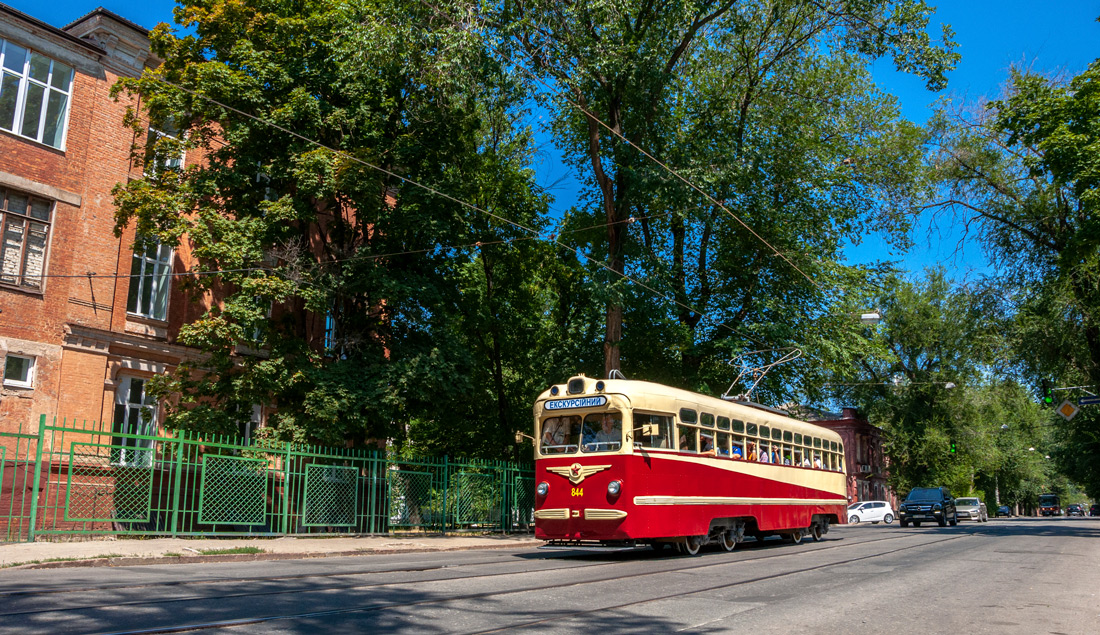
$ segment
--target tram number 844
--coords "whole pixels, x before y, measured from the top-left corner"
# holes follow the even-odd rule
[[[583,496],[583,488],[581,487],[573,487],[571,491],[571,496],[575,497],[582,496]]]

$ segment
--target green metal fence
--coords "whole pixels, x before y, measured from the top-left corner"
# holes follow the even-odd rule
[[[251,536],[331,533],[382,534],[403,531],[442,532],[477,531],[524,532],[533,530],[534,492],[533,465],[497,461],[454,461],[447,457],[400,460],[378,452],[276,443],[266,443],[226,437],[207,437],[178,431],[172,437],[117,433],[92,422],[48,421],[42,416],[37,433],[0,433],[0,542],[33,541],[36,537],[63,535]]]

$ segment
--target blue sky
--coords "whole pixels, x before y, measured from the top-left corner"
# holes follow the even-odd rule
[[[896,72],[886,59],[875,66],[875,80],[886,90],[899,98],[905,117],[923,123],[931,113],[931,104],[941,97],[970,100],[999,95],[1011,65],[1046,73],[1065,71],[1075,75],[1100,56],[1100,0],[953,0],[939,3],[930,33],[938,38],[940,22],[952,25],[962,58],[958,68],[949,77],[949,87],[939,95],[928,92],[917,78]],[[958,282],[989,270],[986,261],[976,245],[964,242],[961,252],[954,254],[961,235],[952,227],[933,228],[926,218],[913,237],[917,245],[906,254],[892,253],[884,242],[871,235],[861,245],[849,247],[845,253],[851,263],[863,263],[878,260],[900,260],[903,267],[915,273],[935,264],[943,264]],[[62,0],[46,3],[41,0],[6,0],[8,5],[55,26],[63,26],[100,5],[148,29],[161,21],[171,21],[172,0],[107,0],[93,1]],[[556,209],[566,209],[574,203],[575,191],[567,170],[559,164],[556,151],[545,146],[542,163],[537,167],[540,184],[555,184]]]

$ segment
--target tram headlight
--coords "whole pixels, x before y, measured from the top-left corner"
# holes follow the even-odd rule
[[[598,381],[595,386],[597,391],[601,392],[605,389],[605,385],[603,381]]]
[[[618,496],[621,491],[621,481],[615,480],[609,482],[607,491],[609,496]]]
[[[549,490],[549,486],[547,482],[543,481],[537,485],[536,491],[539,496],[546,496]]]

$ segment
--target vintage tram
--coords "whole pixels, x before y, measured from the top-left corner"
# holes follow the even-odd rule
[[[645,381],[589,378],[581,375],[546,390],[535,401],[536,489],[535,517],[536,535],[551,547],[635,548],[648,545],[658,548],[669,546],[693,555],[709,541],[731,551],[744,536],[783,535],[798,543],[807,534],[818,541],[832,523],[844,522],[847,501],[841,438],[835,432],[787,416],[783,412],[747,402],[728,401]]]

